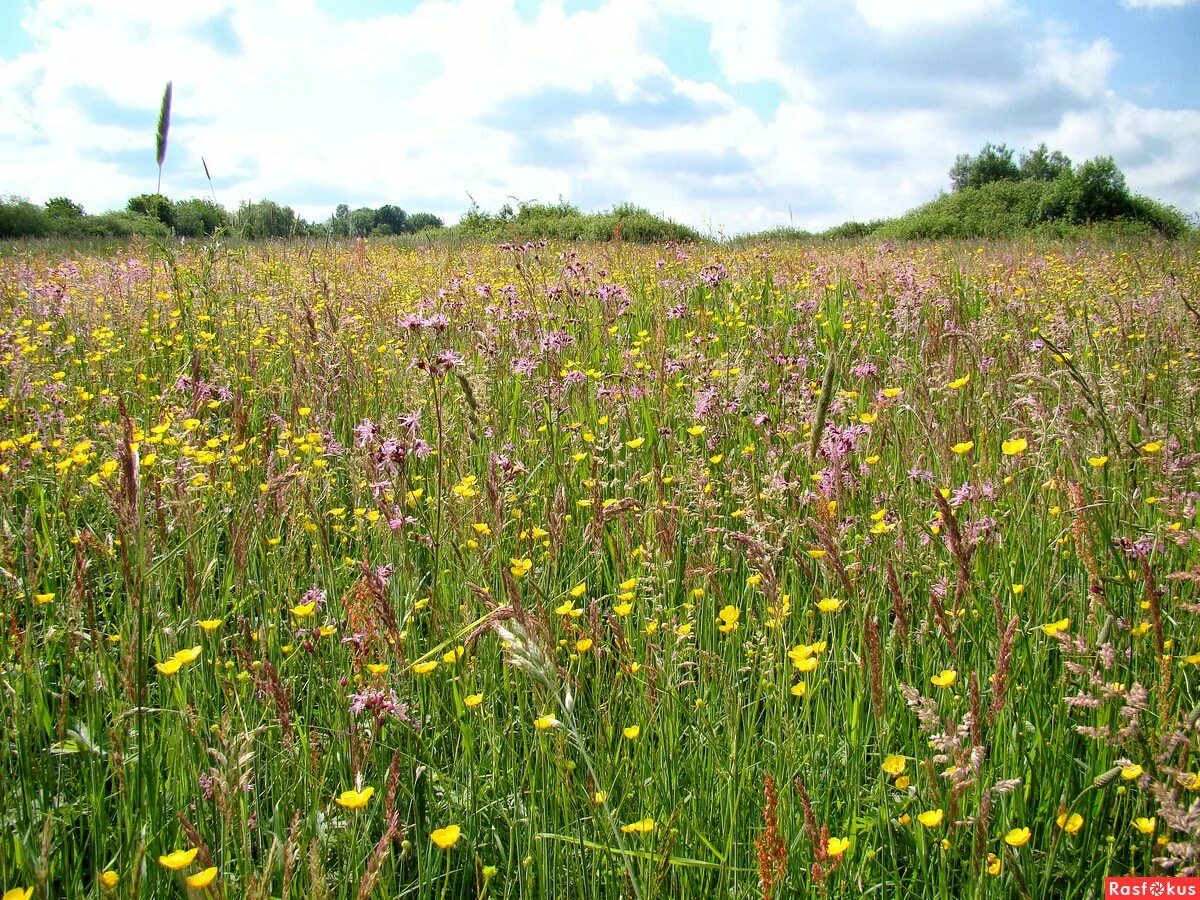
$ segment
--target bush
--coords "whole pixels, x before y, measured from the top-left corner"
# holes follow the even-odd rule
[[[45,236],[51,232],[51,222],[45,210],[19,197],[12,196],[0,199],[0,238],[20,238]]]

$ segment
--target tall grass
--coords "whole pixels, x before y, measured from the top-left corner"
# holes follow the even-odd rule
[[[1198,342],[1193,315],[1200,259],[1181,247],[1033,249],[1027,246],[808,249],[598,245],[316,247],[189,247],[176,256],[20,254],[0,259],[0,766],[0,890],[31,888],[35,897],[399,897],[722,896],[1099,897],[1105,874],[1197,871],[1200,533],[1196,521]]]

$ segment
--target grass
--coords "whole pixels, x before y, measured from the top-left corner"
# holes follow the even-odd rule
[[[0,888],[43,897],[407,897],[708,896],[1099,897],[1105,874],[1197,871],[1199,664],[1196,481],[1200,257],[1187,245],[1043,246],[1009,243],[984,246],[408,246],[205,245],[100,256],[36,249],[0,259],[0,750]]]

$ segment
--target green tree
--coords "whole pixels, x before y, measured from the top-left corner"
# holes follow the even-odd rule
[[[290,207],[281,205],[269,200],[243,203],[235,216],[235,225],[242,234],[249,239],[275,237],[286,237],[295,234],[303,227]]]
[[[214,234],[218,229],[227,225],[229,221],[228,215],[222,207],[210,200],[195,198],[189,200],[177,202],[174,206],[176,234],[187,237],[197,237]]]
[[[1021,153],[1019,169],[1021,179],[1052,182],[1065,173],[1070,173],[1072,169],[1072,161],[1060,151],[1049,151],[1044,142],[1032,151]]]
[[[970,188],[979,188],[986,184],[1004,180],[1019,180],[1021,176],[1020,170],[1013,159],[1014,151],[1003,144],[994,145],[989,142],[982,149],[978,155],[960,154],[949,172],[954,191]]]
[[[82,206],[65,197],[56,197],[47,201],[45,205],[47,214],[53,218],[63,220],[81,220],[85,214]]]
[[[444,223],[441,218],[431,213],[423,212],[410,214],[407,219],[407,230],[413,233],[432,228],[440,228],[444,227]]]
[[[127,204],[128,211],[144,215],[157,220],[169,228],[175,228],[175,215],[173,203],[161,193],[139,195],[130,199]]]
[[[1134,209],[1124,175],[1111,156],[1093,158],[1080,165],[1076,173],[1079,189],[1078,209],[1076,216],[1078,221],[1101,221],[1129,215]]]
[[[367,207],[362,207],[350,212],[350,233],[354,236],[362,237],[371,233],[374,229],[377,221],[375,210]]]

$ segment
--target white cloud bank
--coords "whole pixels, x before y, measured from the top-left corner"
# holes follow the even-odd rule
[[[509,199],[570,200],[590,210],[628,199],[684,221],[730,233],[788,223],[810,227],[900,213],[947,186],[946,171],[957,152],[974,151],[987,139],[1025,148],[1043,140],[1078,159],[1113,153],[1134,189],[1200,211],[1200,160],[1187,150],[1200,139],[1200,111],[1148,109],[1116,94],[1109,83],[1115,52],[1108,41],[1078,42],[1001,0],[883,2],[727,0],[610,0],[591,11],[567,13],[561,0],[548,0],[530,17],[501,0],[437,0],[402,14],[338,21],[312,0],[191,0],[187,5],[131,0],[37,0],[22,23],[33,40],[32,51],[0,62],[0,156],[6,160],[2,189],[40,200],[65,194],[96,210],[121,206],[130,195],[154,190],[153,125],[163,84],[175,81],[174,115],[163,189],[175,196],[208,194],[199,158],[206,158],[222,204],[266,197],[290,204],[309,219],[326,218],[338,202],[369,206],[389,202],[455,219],[473,198],[492,209]],[[689,77],[668,67],[662,35],[680,15],[702,21],[709,44],[684,49],[710,56],[719,77]]]

